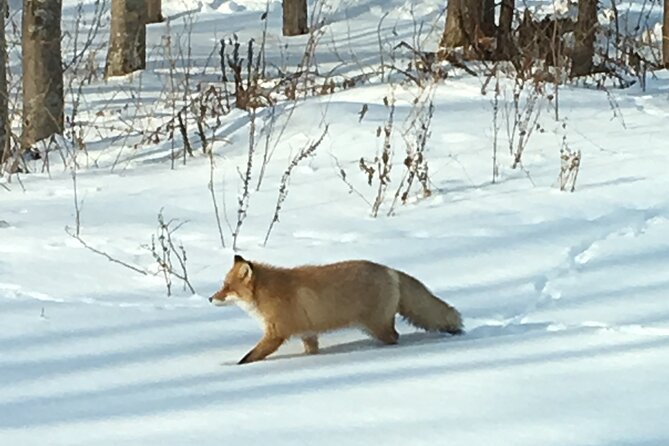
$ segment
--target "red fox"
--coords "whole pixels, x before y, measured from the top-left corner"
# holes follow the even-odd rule
[[[456,309],[433,295],[420,281],[405,273],[370,261],[355,260],[317,266],[304,266],[292,268],[282,268],[248,261],[236,254],[233,265],[225,277],[223,287],[208,299],[216,305],[224,305],[234,301],[254,316],[259,316],[264,327],[264,335],[254,348],[240,360],[239,365],[260,360],[275,352],[290,336],[301,336],[306,354],[318,353],[318,334],[345,327],[358,327],[385,344],[397,344],[399,335],[395,329],[395,314],[399,313],[412,324],[425,330],[461,334],[463,329],[461,316]]]

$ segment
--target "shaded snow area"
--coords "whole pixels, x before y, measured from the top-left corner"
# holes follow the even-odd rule
[[[561,87],[557,121],[552,102],[543,96],[538,99],[537,128],[528,139],[521,166],[513,170],[503,109],[510,110],[513,81],[501,79],[498,145],[499,177],[492,185],[494,78],[482,96],[485,80],[457,70],[422,93],[410,83],[372,76],[354,88],[277,104],[271,157],[257,192],[265,136],[258,133],[246,219],[239,232],[238,251],[247,258],[287,266],[364,257],[413,274],[463,314],[466,333],[460,337],[419,332],[398,319],[399,345],[383,346],[354,329],[323,335],[321,355],[304,356],[300,340],[290,340],[267,360],[243,366],[234,365],[262,336],[257,322],[236,307],[212,307],[208,301],[232,263],[230,224],[234,229],[249,145],[249,114],[236,110],[222,117],[214,149],[214,185],[226,247],[222,249],[209,188],[210,162],[197,146],[195,156],[171,166],[169,155],[184,146],[176,129],[174,141],[142,142],[140,131],[153,128],[169,112],[169,75],[161,47],[168,32],[182,33],[191,23],[192,85],[220,78],[216,42],[236,32],[241,40],[261,36],[264,0],[196,2],[163,1],[168,23],[148,26],[148,70],[105,83],[101,78],[84,87],[80,116],[99,128],[85,133],[87,153],[79,154],[76,175],[82,238],[89,246],[151,274],[138,274],[87,249],[64,231],[76,227],[72,171],[54,153],[49,173],[42,172],[42,161],[30,162],[35,173],[3,182],[0,197],[0,445],[228,445],[232,444],[413,445],[669,445],[669,155],[669,72],[650,74],[645,91],[638,85],[606,92],[581,84]],[[414,16],[425,20],[425,48],[434,48],[443,25],[442,2],[364,1],[334,3],[325,11],[328,27],[315,52],[322,73],[337,69],[343,77],[372,72],[379,65],[377,25],[388,10],[380,29],[390,48],[401,40],[412,41]],[[425,154],[429,167],[429,196],[423,196],[416,180],[405,205],[398,201],[388,216],[399,180],[404,176],[405,140],[416,140],[409,124],[416,109],[413,98],[431,96],[434,108]],[[149,250],[160,210],[171,225],[175,244],[185,247],[192,294],[174,277],[171,298]],[[383,150],[383,137],[375,134],[390,118],[384,97],[395,101],[391,182],[376,219],[370,210],[378,189],[378,176],[369,187],[359,159],[370,161]],[[270,2],[266,56],[277,67],[299,61],[307,38],[280,37],[281,4]],[[318,148],[291,171],[287,195],[267,244],[263,243],[276,206],[282,176],[300,149],[319,138],[327,124],[329,129]],[[582,152],[575,192],[559,191],[560,147]],[[270,108],[257,109],[257,130],[270,120]],[[64,20],[74,23],[75,3],[65,1]]]

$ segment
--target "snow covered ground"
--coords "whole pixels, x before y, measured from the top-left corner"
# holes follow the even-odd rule
[[[412,273],[463,313],[467,334],[457,337],[419,333],[399,321],[400,344],[386,347],[353,330],[323,336],[321,355],[306,357],[298,340],[290,341],[268,360],[242,367],[234,365],[258,340],[261,329],[237,307],[213,308],[205,298],[217,288],[232,260],[230,231],[223,222],[227,248],[221,248],[209,190],[209,159],[200,155],[170,170],[170,141],[134,148],[138,134],[120,137],[112,131],[87,134],[88,158],[81,155],[76,187],[81,204],[81,235],[92,247],[151,272],[156,267],[145,247],[155,232],[157,213],[186,222],[173,236],[187,249],[189,277],[198,294],[191,295],[175,280],[173,297],[166,297],[162,276],[141,275],[92,253],[64,232],[75,223],[71,172],[54,160],[50,173],[26,174],[0,191],[0,445],[240,444],[669,445],[669,298],[669,142],[669,72],[651,77],[645,92],[637,86],[607,93],[584,87],[564,87],[560,92],[560,121],[555,121],[549,101],[541,100],[540,130],[531,135],[523,160],[528,174],[512,166],[501,120],[498,183],[492,184],[492,94],[481,95],[482,81],[456,72],[434,90],[435,110],[427,150],[433,195],[397,206],[393,216],[386,217],[396,182],[376,219],[369,216],[375,192],[358,166],[360,158],[372,159],[382,145],[375,131],[389,116],[382,98],[396,93],[393,182],[401,178],[404,147],[401,134],[416,91],[378,81],[300,102],[292,113],[283,108],[278,123],[288,122],[259,191],[252,193],[238,245],[243,256],[286,266],[365,257]],[[217,40],[235,31],[246,37],[262,33],[258,18],[263,1],[185,2],[164,0],[166,14],[174,16],[173,30],[193,19],[193,56],[202,66]],[[165,85],[164,62],[154,50],[146,73],[86,87],[84,113],[93,118],[104,105],[104,119],[122,128],[127,113],[148,126]],[[378,61],[377,25],[387,2],[368,1],[336,3],[328,13],[336,40],[323,40],[322,65],[337,65],[333,41],[347,62],[339,72],[363,72]],[[233,225],[248,142],[248,115],[235,111],[224,118],[215,158],[215,192]],[[288,197],[266,247],[262,244],[274,211],[281,177],[294,153],[320,135],[326,123],[330,127],[316,154],[292,171]],[[582,165],[574,194],[556,188],[563,136],[571,148],[582,150]],[[397,0],[383,24],[389,39],[409,39],[413,31],[410,3]],[[278,60],[282,41],[297,58],[305,40],[279,38],[280,3],[271,3],[268,55]],[[439,24],[441,2],[427,1],[414,14]],[[150,26],[149,47],[159,46],[167,24]],[[340,178],[340,164],[359,196]],[[363,103],[369,110],[359,122]],[[259,109],[259,123],[268,114]]]

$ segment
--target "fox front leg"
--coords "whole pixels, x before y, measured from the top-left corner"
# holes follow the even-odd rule
[[[244,364],[261,360],[276,351],[283,343],[286,338],[265,335],[258,343],[258,344],[241,359],[237,364]]]

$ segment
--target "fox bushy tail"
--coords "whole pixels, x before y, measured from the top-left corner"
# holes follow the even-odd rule
[[[413,325],[428,331],[439,331],[454,334],[463,334],[463,327],[461,315],[454,307],[446,303],[435,296],[419,281],[405,273],[399,272],[401,277],[400,284],[400,299],[398,311],[400,315]]]

